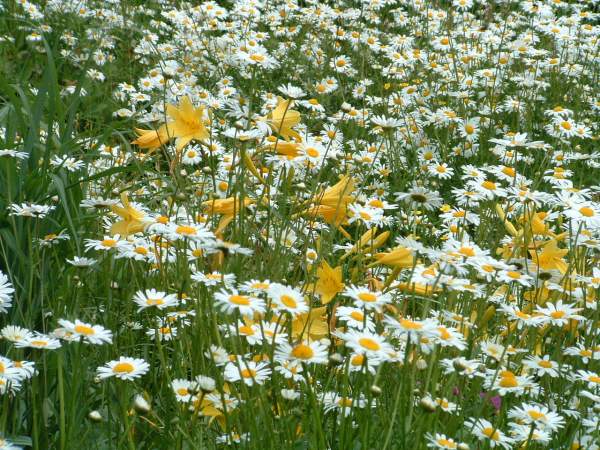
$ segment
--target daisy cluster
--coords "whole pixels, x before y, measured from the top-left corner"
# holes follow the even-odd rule
[[[83,185],[78,229],[66,214],[65,195],[17,199],[6,205],[6,220],[36,230],[36,254],[65,257],[61,276],[86,298],[52,304],[39,320],[23,321],[26,299],[16,295],[25,281],[0,273],[0,319],[10,318],[1,331],[0,394],[17,404],[24,383],[46,368],[46,353],[80,361],[80,375],[93,382],[90,395],[106,417],[120,405],[108,392],[144,393],[123,416],[123,431],[131,445],[144,426],[163,431],[171,415],[185,431],[179,439],[197,442],[199,427],[218,444],[268,448],[276,439],[278,447],[343,448],[504,448],[599,449],[600,371],[599,299],[600,279],[600,186],[595,185],[600,165],[599,13],[597,2],[452,0],[258,1],[184,3],[164,0],[123,8],[120,2],[22,2],[18,10],[32,25],[26,41],[37,51],[66,17],[87,27],[64,31],[60,40],[60,58],[83,73],[81,84],[65,86],[59,96],[89,95],[110,76],[117,134],[73,133],[80,150],[68,155],[60,149],[47,162],[49,176]],[[24,138],[17,136],[0,158],[21,169],[28,161]],[[131,74],[114,74],[123,32],[130,32]],[[61,131],[50,126],[40,131],[40,142],[51,142]],[[154,434],[141,432],[137,445],[153,446]],[[26,354],[33,362],[11,360]]]

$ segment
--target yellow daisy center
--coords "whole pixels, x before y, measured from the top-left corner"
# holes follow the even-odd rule
[[[297,308],[297,303],[293,297],[283,294],[280,298],[282,304],[289,308]]]
[[[245,296],[235,295],[231,295],[229,299],[230,302],[236,305],[244,306],[248,306],[250,303],[249,298]]]
[[[380,350],[381,347],[379,343],[374,340],[370,338],[361,338],[357,341],[362,347],[368,349],[366,350],[376,351]]]
[[[364,292],[366,293],[359,293],[357,296],[361,301],[371,303],[369,302],[374,302],[377,300],[377,296],[375,294]]]
[[[94,328],[84,325],[76,325],[74,328],[75,332],[88,336],[96,334],[95,333],[93,329]]]
[[[314,356],[314,352],[312,348],[309,346],[304,344],[300,344],[293,348],[291,352],[292,356],[299,359],[306,360],[310,359]]]
[[[134,367],[132,364],[125,362],[120,362],[113,367],[112,371],[115,373],[130,373],[134,371]]]

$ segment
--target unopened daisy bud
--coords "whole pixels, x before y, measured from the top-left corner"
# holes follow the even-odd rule
[[[376,397],[382,394],[382,389],[378,386],[374,384],[370,388],[371,394]]]
[[[496,311],[495,307],[491,304],[486,310],[483,315],[483,316],[479,325],[481,327],[485,327],[489,321],[494,315]]]
[[[136,395],[134,399],[133,406],[136,411],[141,414],[145,414],[149,412],[151,410],[151,406],[148,402],[142,395],[138,394],[139,395]]]
[[[341,354],[337,353],[333,353],[333,354],[329,356],[329,362],[333,365],[339,365],[343,363],[343,357]]]
[[[89,412],[88,417],[91,421],[98,422],[102,421],[103,419],[102,415],[96,410],[94,410]]]
[[[422,358],[419,358],[416,363],[416,365],[417,369],[422,370],[426,369],[428,365],[427,364],[426,360]]]
[[[469,450],[470,448],[468,444],[464,443],[459,443],[457,447],[458,450]]]
[[[184,169],[183,168],[180,172],[180,175],[183,176],[187,176],[188,174],[186,170]]]
[[[202,171],[206,174],[210,174],[212,171],[211,167],[207,166],[206,166],[202,168]]]
[[[207,376],[199,375],[195,378],[195,380],[199,389],[205,393],[209,393],[215,390],[216,386],[215,380]]]
[[[468,367],[467,366],[463,361],[459,359],[455,359],[453,362],[453,366],[455,370],[460,371],[464,370]]]
[[[51,197],[52,201],[57,202],[59,201],[59,197],[55,195],[56,196],[53,196]]]
[[[94,383],[98,384],[103,380],[100,377],[96,376],[94,378]]]
[[[351,105],[345,102],[343,104],[342,102],[341,109],[344,111],[350,111],[352,109]]]
[[[299,398],[300,397],[300,393],[292,389],[282,389],[281,391],[281,395],[284,399],[289,400],[295,400]]]
[[[420,406],[427,412],[434,412],[436,408],[436,404],[432,399],[428,397],[425,397],[420,400]]]

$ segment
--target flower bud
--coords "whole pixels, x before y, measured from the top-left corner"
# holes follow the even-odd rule
[[[329,362],[333,365],[339,365],[343,363],[343,357],[341,354],[337,353],[333,353],[329,358]]]
[[[198,389],[205,393],[209,393],[215,390],[216,386],[215,380],[209,377],[201,375],[198,375],[195,379]]]
[[[93,410],[88,413],[88,419],[89,419],[94,422],[101,422],[103,419],[102,415],[97,410]]]
[[[151,410],[151,406],[148,402],[142,395],[139,394],[135,396],[133,404],[134,408],[137,412],[141,414],[145,414],[149,412]]]
[[[436,403],[429,397],[423,397],[420,401],[419,403],[422,408],[427,412],[434,412],[436,409]]]
[[[382,394],[382,389],[378,386],[374,384],[373,384],[370,389],[372,395],[376,397]]]

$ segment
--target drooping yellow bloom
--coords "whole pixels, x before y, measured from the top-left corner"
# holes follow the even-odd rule
[[[262,118],[263,121],[267,123],[272,130],[288,140],[291,138],[301,140],[300,135],[294,130],[292,128],[300,123],[301,114],[298,111],[291,109],[291,99],[285,100],[278,96],[278,104],[271,112]]]
[[[280,156],[285,156],[288,160],[292,160],[297,157],[301,156],[300,147],[300,143],[280,139],[276,139],[274,136],[270,136],[267,138],[268,144],[264,147],[269,150],[273,150],[277,152]]]
[[[324,260],[316,272],[318,279],[315,285],[315,292],[320,295],[321,301],[323,304],[327,304],[333,299],[335,295],[343,290],[344,286],[342,279],[342,267],[340,266],[333,268]]]
[[[326,307],[321,307],[317,308],[313,308],[309,313],[298,314],[292,322],[292,336],[294,339],[307,338],[315,340],[323,338],[327,336],[329,330],[326,313]]]
[[[121,193],[121,201],[123,206],[113,205],[111,207],[111,211],[120,216],[123,220],[117,222],[112,225],[110,231],[112,235],[119,235],[125,237],[140,232],[144,231],[149,222],[145,220],[146,215],[145,213],[134,208],[129,202],[127,193]]]
[[[427,297],[432,295],[438,292],[441,292],[441,288],[419,283],[409,282],[403,282],[397,284],[392,287],[401,291],[421,296]]]
[[[241,209],[246,207],[253,203],[253,199],[245,198],[242,202],[239,198],[233,197],[222,199],[216,199],[205,201],[202,204],[210,215],[220,215],[222,216],[217,228],[215,231],[215,235],[219,236],[233,219],[236,213],[238,213]]]
[[[167,114],[172,120],[165,125],[169,136],[176,139],[176,149],[179,151],[192,140],[205,141],[209,138],[209,133],[206,127],[207,120],[205,116],[203,107],[195,108],[188,96],[181,98],[179,107],[169,104],[166,109]]]
[[[377,235],[377,228],[372,228],[363,234],[360,239],[356,242],[354,246],[343,255],[339,260],[344,260],[352,254],[355,253],[372,253],[376,249],[384,245],[388,238],[391,232],[387,231]]]
[[[239,198],[233,197],[229,197],[224,199],[216,199],[208,200],[202,203],[210,214],[229,215],[233,215],[235,212],[240,210],[242,205],[245,207],[253,203],[252,199],[246,198],[242,202]]]
[[[503,223],[508,232],[514,237],[520,236],[520,234],[514,226],[507,218],[500,204],[496,204],[495,207],[496,211]]]
[[[543,221],[547,217],[547,213],[543,212],[538,212],[534,214],[531,214],[527,222],[531,230],[532,234],[539,235],[555,237],[555,233],[549,230],[549,225]]]
[[[402,269],[403,268],[409,268],[413,267],[415,260],[413,252],[410,248],[402,247],[397,247],[388,252],[379,253],[374,255],[377,261],[371,264],[370,267],[378,264],[382,264],[396,268]]]
[[[338,227],[347,221],[348,206],[355,198],[351,195],[354,190],[354,181],[350,176],[345,175],[333,186],[326,189],[321,193],[316,195],[309,201],[311,204],[307,211],[308,215],[315,217],[320,216],[328,223],[332,224]]]
[[[199,397],[195,397],[192,403],[194,410],[196,413],[209,418],[209,423],[216,419],[222,429],[226,429],[226,422],[224,412],[220,409],[217,406],[212,400],[204,395]],[[228,395],[225,396],[225,405],[229,411],[235,408],[233,401]],[[226,383],[223,387],[224,393],[229,395],[230,391],[229,387]]]
[[[137,145],[141,148],[146,149],[153,151],[169,141],[169,137],[166,125],[162,125],[158,130],[149,130],[137,128],[134,130],[139,137],[131,143]]]

